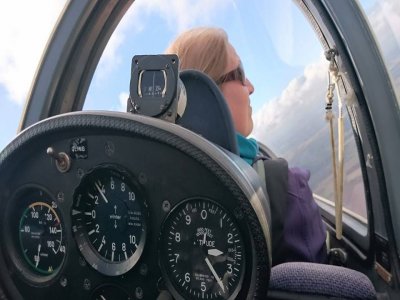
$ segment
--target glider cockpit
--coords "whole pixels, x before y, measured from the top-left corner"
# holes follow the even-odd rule
[[[282,130],[272,143],[260,146],[270,157],[278,144],[295,163],[308,162],[313,169],[314,194],[328,231],[329,264],[323,265],[303,263],[284,264],[271,268],[271,232],[268,196],[256,171],[238,157],[233,129],[228,117],[206,116],[211,121],[203,123],[195,114],[206,114],[209,107],[195,106],[190,101],[203,92],[208,100],[218,98],[218,89],[194,71],[179,74],[187,93],[187,112],[175,123],[130,113],[91,109],[91,83],[102,54],[112,34],[124,15],[143,8],[138,1],[68,1],[48,44],[30,92],[21,121],[21,133],[0,152],[0,299],[40,299],[54,297],[65,299],[299,299],[397,299],[399,294],[400,209],[398,203],[400,187],[397,183],[400,167],[400,121],[398,107],[398,64],[387,67],[380,47],[359,1],[295,0],[321,42],[324,63],[306,69],[302,79],[288,84],[298,95],[299,103],[284,106],[307,112],[314,118],[310,107],[315,105],[302,99],[306,88],[317,92],[322,115],[339,102],[341,106],[335,114],[346,119],[337,131],[332,129],[333,147],[329,143],[328,127],[308,136]],[[307,117],[287,109],[287,122],[307,133],[312,129]],[[336,166],[332,172],[330,159],[317,160],[325,148],[333,149]],[[352,148],[351,164],[343,163],[344,149]],[[328,82],[323,86],[309,85],[308,76]],[[257,114],[259,125],[276,116]],[[351,207],[349,199],[361,199],[362,207]],[[305,147],[312,143],[321,151],[315,153]],[[385,4],[396,12],[397,4],[387,0]],[[129,100],[128,111],[139,109]],[[314,75],[319,68],[329,77]],[[340,186],[347,183],[350,190],[341,191]],[[270,127],[277,129],[285,120]],[[223,112],[224,108],[220,106],[213,110]],[[332,177],[337,186],[332,190]],[[396,47],[396,38],[389,44]]]

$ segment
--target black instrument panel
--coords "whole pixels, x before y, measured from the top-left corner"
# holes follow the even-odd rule
[[[3,227],[1,238],[6,242],[1,246],[0,258],[4,261],[3,270],[9,275],[10,283],[7,291],[11,298],[36,299],[56,296],[62,299],[157,299],[162,292],[168,292],[176,299],[195,298],[230,299],[260,292],[252,280],[257,264],[266,267],[267,251],[258,253],[253,230],[255,213],[249,213],[250,204],[231,176],[205,154],[194,147],[188,152],[188,145],[179,145],[181,139],[168,133],[166,139],[176,146],[160,141],[158,129],[154,129],[156,138],[140,134],[128,134],[124,131],[95,128],[91,130],[84,126],[79,130],[61,130],[56,134],[47,132],[34,139],[27,139],[25,148],[18,146],[9,156],[18,155],[19,159],[0,160],[0,173],[7,171],[9,177],[0,181]],[[70,158],[67,172],[60,170],[57,154],[64,153]],[[267,270],[263,277],[266,281],[270,275]],[[49,146],[56,154],[48,155]],[[259,255],[266,257],[260,263]]]

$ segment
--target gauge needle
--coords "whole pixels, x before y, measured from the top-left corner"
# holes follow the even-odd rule
[[[38,251],[36,263],[35,267],[39,267],[38,266],[40,260],[40,256],[41,244],[39,244],[38,247]]]
[[[209,268],[216,279],[223,292],[225,292],[224,287],[222,282],[212,265],[208,258],[206,256],[205,260]]]
[[[106,203],[108,203],[108,201],[103,192],[102,191],[102,190],[98,184],[97,183],[96,181],[95,185],[100,194]]]
[[[217,256],[221,255],[222,253],[223,255],[223,252],[217,249],[208,249],[208,255]]]
[[[204,246],[206,243],[206,233],[204,233],[203,244]]]

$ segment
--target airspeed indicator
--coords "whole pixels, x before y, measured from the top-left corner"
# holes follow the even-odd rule
[[[34,272],[44,275],[51,275],[60,267],[64,259],[66,251],[64,233],[63,228],[55,202],[49,204],[45,202],[39,201],[30,204],[23,212],[19,222],[19,236],[20,248],[26,261]],[[44,200],[45,195],[41,191],[41,198]]]

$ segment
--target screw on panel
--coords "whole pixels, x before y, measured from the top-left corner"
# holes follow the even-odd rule
[[[148,272],[148,268],[147,264],[143,263],[142,265],[141,263],[140,270],[140,274],[144,276],[146,276]]]
[[[373,155],[369,153],[368,152],[366,159],[366,166],[370,168],[373,168]]]
[[[140,287],[136,287],[135,291],[135,295],[137,299],[142,299],[144,294],[143,291],[144,290]]]
[[[84,176],[84,170],[80,168],[78,168],[77,171],[77,178],[80,179]]]
[[[91,283],[89,279],[85,278],[83,284],[83,288],[86,290],[90,290],[91,286]]]
[[[146,184],[147,182],[147,178],[145,174],[144,173],[140,173],[139,175],[139,179],[138,177],[140,183],[142,184]]]
[[[66,287],[68,283],[68,281],[66,277],[65,276],[61,276],[60,280],[59,282],[62,287]]]
[[[115,152],[115,146],[113,142],[109,141],[108,140],[105,144],[105,154],[109,157],[113,156],[113,155]]]
[[[164,212],[169,212],[171,207],[170,202],[167,200],[166,200],[162,202],[162,208]]]
[[[79,265],[83,267],[87,266],[86,265],[86,262],[84,258],[80,256],[78,260],[79,261]]]
[[[61,203],[64,201],[64,193],[61,191],[57,193],[57,201]]]

